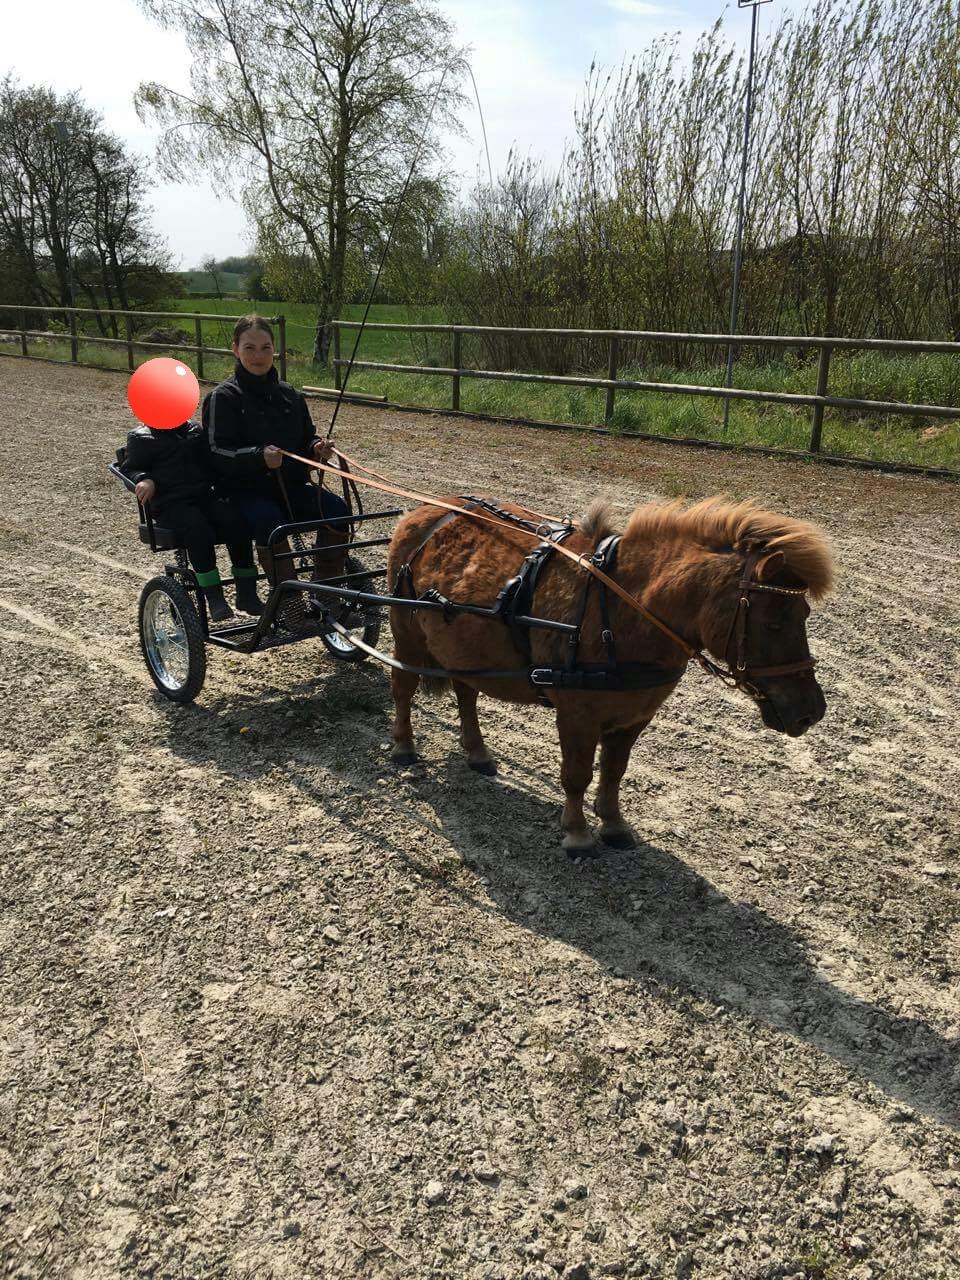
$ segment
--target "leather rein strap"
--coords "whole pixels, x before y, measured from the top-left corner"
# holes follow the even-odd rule
[[[384,480],[375,480],[356,472],[369,470],[336,449],[337,455],[345,460],[353,470],[356,481],[409,500],[454,512],[508,531],[514,531],[541,541],[544,534],[465,506],[460,506],[417,491],[407,490]],[[559,543],[555,550],[595,577],[653,624],[684,652],[688,659],[699,660],[702,655],[685,640],[654,615],[633,595],[591,563],[588,555],[579,554]],[[339,474],[338,468],[282,450],[283,454],[313,469]]]
[[[804,589],[769,586],[750,580],[763,550],[754,548],[747,556],[739,585],[740,597],[737,610],[732,621],[725,652],[729,651],[730,639],[736,630],[738,645],[735,670],[729,670],[695,648],[647,609],[640,600],[597,566],[588,555],[577,553],[561,543],[554,543],[554,550],[591,575],[657,628],[682,650],[688,660],[695,660],[707,673],[716,677],[729,686],[739,688],[759,702],[765,697],[746,677],[790,674],[812,669],[816,661],[812,658],[778,667],[748,669],[745,654],[749,591],[763,590],[786,595],[804,595]],[[468,506],[460,506],[417,491],[407,490],[391,482],[385,477],[344,454],[338,449],[333,451],[352,470],[353,481],[408,500],[443,509],[508,531],[512,531],[541,540],[545,529],[530,527],[530,522],[516,523]],[[342,476],[342,469],[280,449],[282,454],[305,465],[310,469]]]

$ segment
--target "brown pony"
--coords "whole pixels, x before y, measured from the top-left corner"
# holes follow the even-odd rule
[[[662,665],[670,682],[654,687],[607,691],[534,687],[526,676],[530,665],[563,666],[568,637],[541,629],[529,629],[530,657],[520,651],[514,632],[500,620],[394,606],[390,612],[397,660],[407,665],[459,673],[452,681],[459,708],[462,746],[472,768],[491,775],[497,768],[482,739],[476,708],[478,692],[516,703],[550,702],[555,710],[562,755],[564,847],[572,857],[593,854],[597,848],[584,816],[583,799],[600,745],[600,777],[595,803],[602,842],[616,848],[630,848],[636,840],[619,812],[619,789],[634,742],[675,687],[692,650],[705,650],[739,672],[743,687],[758,703],[766,727],[798,737],[825,715],[825,699],[812,671],[804,626],[809,612],[803,592],[820,599],[832,586],[831,553],[822,535],[811,525],[762,511],[753,503],[732,503],[714,497],[687,508],[681,503],[656,503],[636,508],[627,522],[610,575],[687,645],[687,651],[621,598],[608,592],[605,619],[598,590],[587,594],[578,662],[599,664],[609,660],[610,649],[602,637],[605,623],[615,638],[615,662]],[[490,606],[537,541],[517,528],[504,529],[424,505],[399,521],[389,551],[389,583],[395,592],[419,596],[431,588],[452,601]],[[528,615],[576,622],[587,578],[586,571],[554,550],[542,569]],[[392,682],[395,710],[393,760],[400,765],[416,759],[409,711],[420,676],[394,668]],[[594,504],[564,545],[587,556],[613,531],[604,504]],[[517,669],[516,679],[464,676],[459,672]],[[507,504],[502,509],[530,517],[523,509]]]

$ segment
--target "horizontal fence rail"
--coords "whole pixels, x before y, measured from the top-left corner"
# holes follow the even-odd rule
[[[491,335],[549,336],[561,338],[580,337],[658,342],[690,342],[707,345],[767,346],[806,348],[867,349],[960,354],[960,343],[943,340],[929,340],[866,339],[814,336],[712,334],[660,331],[492,326],[449,324],[368,322],[362,327],[368,330],[383,330]],[[332,324],[342,329],[359,329],[362,322],[337,319]]]
[[[813,411],[808,453],[821,452],[824,408],[960,420],[960,407],[829,396],[830,357],[834,351],[866,350],[920,354],[931,353],[960,355],[960,343],[945,341],[910,341],[809,336],[711,334],[632,330],[562,329],[416,323],[367,323],[364,327],[368,330],[450,334],[452,362],[450,366],[408,365],[366,360],[353,360],[352,368],[451,379],[451,408],[460,409],[460,380],[467,379],[579,387],[606,391],[605,419],[608,423],[613,416],[616,391],[641,391],[811,407]],[[819,355],[816,393],[806,394],[624,379],[616,376],[623,342],[673,343],[684,342],[706,346],[765,347],[818,350]],[[608,346],[608,378],[603,378],[461,368],[462,335],[606,339]],[[340,356],[340,331],[360,329],[360,321],[334,321],[336,385],[341,385],[341,369],[351,363]]]
[[[110,346],[121,346],[126,349],[128,367],[131,372],[135,368],[134,350],[166,350],[189,351],[196,357],[198,377],[204,377],[204,355],[232,356],[231,349],[206,345],[203,340],[203,322],[236,323],[242,316],[205,313],[84,308],[66,306],[0,305],[0,319],[6,314],[18,314],[20,325],[11,329],[0,324],[0,336],[7,335],[19,337],[22,357],[29,358],[28,339],[39,338],[71,342],[71,363],[79,363],[79,345],[88,343]],[[133,319],[168,319],[194,323],[194,341],[160,343],[144,341],[133,337]],[[102,320],[117,318],[123,319],[126,337],[116,338],[81,331],[77,324],[77,316],[95,316]],[[69,325],[69,333],[27,328],[27,316],[31,313],[66,315]],[[264,317],[277,328],[277,350],[280,378],[287,379],[286,316]]]

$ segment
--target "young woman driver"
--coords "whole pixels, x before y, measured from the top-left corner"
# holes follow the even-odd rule
[[[274,366],[273,329],[264,318],[253,314],[243,317],[234,328],[232,349],[237,361],[233,376],[218,385],[204,400],[202,414],[218,495],[228,499],[239,510],[255,537],[261,562],[271,582],[293,575],[288,561],[276,566],[268,542],[270,532],[279,525],[301,520],[328,519],[349,514],[345,502],[337,495],[309,483],[307,466],[282,455],[280,449],[325,462],[331,455],[331,447],[316,433],[304,395],[280,379]],[[342,572],[346,553],[339,551],[316,557],[315,577],[334,576]],[[346,542],[347,525],[318,530],[316,547]]]

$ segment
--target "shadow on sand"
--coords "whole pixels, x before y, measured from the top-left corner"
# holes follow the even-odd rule
[[[211,764],[242,780],[280,771],[308,804],[330,808],[331,816],[359,839],[370,840],[362,805],[332,802],[317,772],[336,765],[347,788],[365,795],[386,773],[390,789],[379,789],[379,805],[409,814],[415,830],[426,830],[450,843],[467,865],[482,873],[495,906],[457,885],[443,882],[428,854],[381,839],[382,848],[475,909],[492,911],[579,950],[616,975],[674,987],[743,1013],[822,1052],[898,1101],[948,1126],[960,1129],[960,1045],[942,1037],[921,1019],[901,1016],[846,992],[823,977],[803,935],[753,905],[731,899],[679,858],[649,842],[627,852],[612,852],[580,868],[570,864],[560,850],[557,806],[526,789],[527,769],[505,761],[504,778],[488,779],[472,774],[459,754],[452,734],[448,760],[397,777],[380,747],[389,735],[389,693],[380,671],[356,666],[285,689],[261,689],[184,709],[168,705],[169,747],[186,762]],[[435,706],[421,712],[454,723],[455,707]],[[255,742],[239,744],[236,731],[247,722],[255,723]],[[403,803],[413,790],[419,814]],[[641,900],[643,910],[629,914],[630,899]],[[425,802],[434,819],[421,816]],[[642,814],[632,815],[642,833]]]

